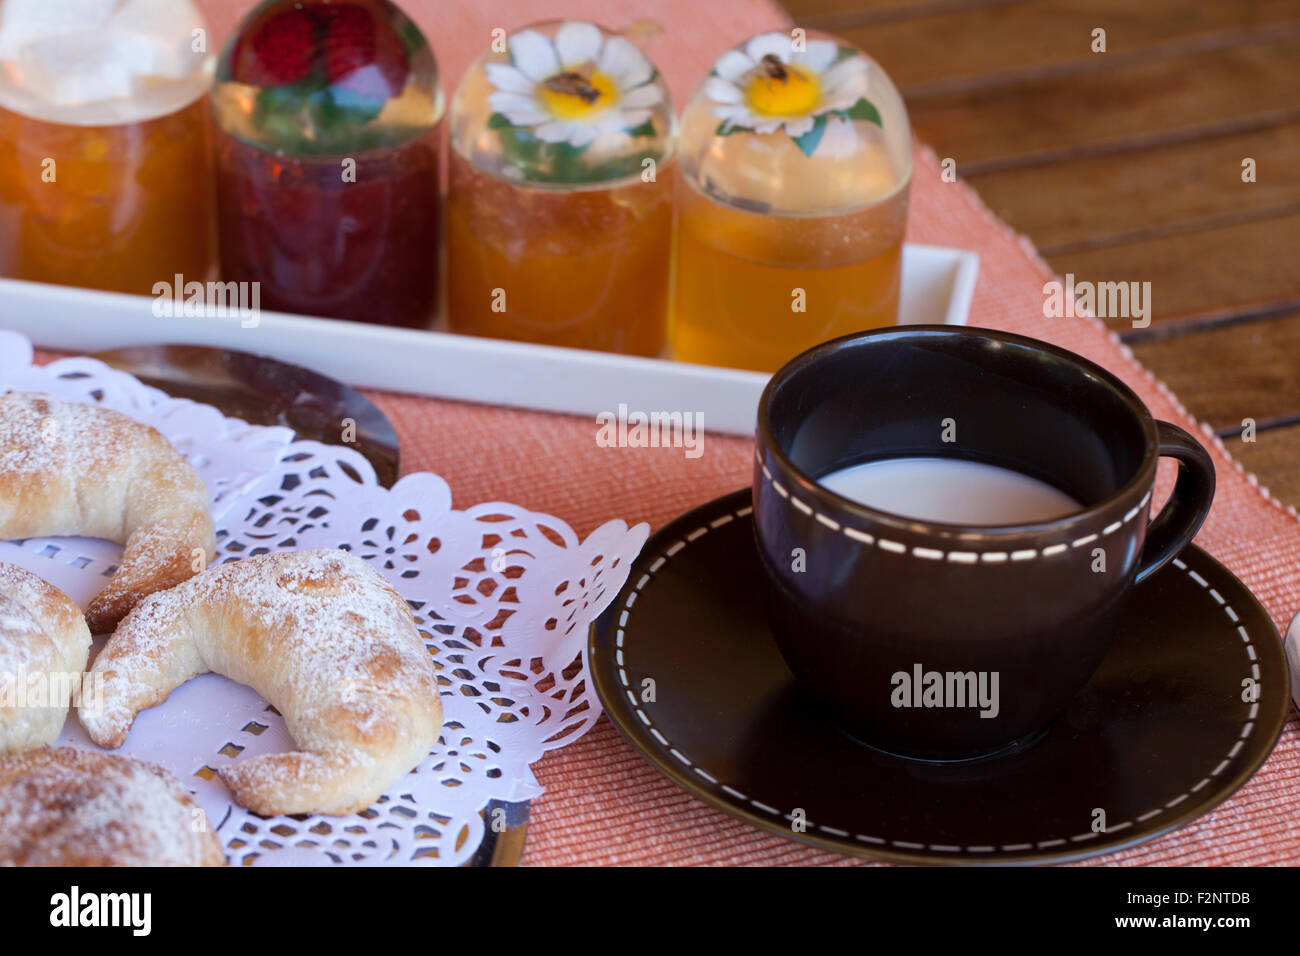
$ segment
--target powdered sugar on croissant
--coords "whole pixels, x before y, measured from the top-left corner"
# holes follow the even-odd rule
[[[0,757],[54,742],[66,722],[70,699],[79,688],[91,644],[91,636],[80,609],[68,596],[36,575],[16,565],[0,562]]]
[[[13,392],[0,397],[0,539],[77,535],[109,539],[125,545],[119,569],[85,610],[92,632],[108,631],[143,597],[189,578],[208,563],[216,549],[210,497],[199,474],[159,432],[120,413],[94,404],[65,402],[35,393]]]
[[[380,573],[346,551],[324,550],[256,556],[215,567],[176,587],[145,599],[126,617],[95,662],[90,677],[103,676],[103,710],[81,709],[79,715],[92,740],[105,747],[121,746],[138,711],[162,703],[176,686],[210,670],[254,688],[281,713],[299,751],[250,757],[218,769],[239,804],[262,815],[306,813],[344,814],[362,811],[428,754],[438,741],[443,719],[436,670],[407,605]]]
[[[40,748],[0,760],[0,866],[223,866],[226,862],[221,846],[197,802],[173,775],[156,765],[121,756],[69,747]]]

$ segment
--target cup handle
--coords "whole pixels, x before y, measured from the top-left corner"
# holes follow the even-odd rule
[[[1192,436],[1178,426],[1162,421],[1156,421],[1160,457],[1173,457],[1180,463],[1174,489],[1161,511],[1149,524],[1135,582],[1139,583],[1161,568],[1191,541],[1209,512],[1216,484],[1214,465],[1208,453]]]

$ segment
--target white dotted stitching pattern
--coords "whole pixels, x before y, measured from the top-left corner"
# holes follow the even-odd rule
[[[919,546],[909,547],[899,542],[875,537],[868,533],[844,526],[813,508],[795,496],[773,476],[757,449],[754,454],[765,479],[781,497],[788,499],[795,508],[831,529],[862,544],[873,545],[888,552],[911,555],[921,559],[973,564],[978,562],[991,563],[1016,562],[1050,557],[1084,546],[1113,533],[1142,513],[1151,497],[1150,489],[1137,505],[1126,513],[1123,518],[1108,525],[1100,532],[1081,537],[1070,542],[1046,546],[1041,549],[1023,549],[1015,551],[993,551],[977,552],[961,550],[947,551]]]
[[[1000,850],[1007,853],[1040,850],[1087,842],[1102,835],[1092,830],[1068,837],[1023,844],[962,846],[942,844],[925,844],[860,834],[820,824],[804,819],[805,826],[839,838],[850,838],[866,844],[943,853],[985,854]],[[695,764],[664,737],[641,707],[631,687],[625,669],[619,666],[618,674],[634,712],[655,738],[678,762],[728,796],[776,818],[793,821],[794,817],[725,784]],[[1181,804],[1223,772],[1242,749],[1255,727],[1260,704],[1256,702],[1251,705],[1246,723],[1224,759],[1194,786],[1167,802],[1129,820],[1106,826],[1105,835],[1121,832],[1137,823],[1143,823]],[[710,530],[752,514],[752,506],[746,506],[689,534],[669,547],[650,566],[650,574],[644,574],[628,595],[616,629],[616,655],[621,666],[625,632],[630,609],[652,575],[666,564],[667,558],[680,552],[688,541],[696,541]],[[1245,627],[1240,625],[1238,616],[1215,589],[1198,573],[1190,569],[1181,559],[1175,558],[1172,563],[1212,596],[1234,626],[1244,645],[1256,687],[1260,685],[1261,673],[1255,648]]]

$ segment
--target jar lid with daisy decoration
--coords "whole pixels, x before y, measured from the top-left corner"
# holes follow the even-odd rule
[[[680,139],[682,175],[699,190],[714,199],[759,212],[779,214],[823,214],[844,211],[880,200],[909,185],[912,169],[910,125],[901,96],[883,69],[863,51],[841,39],[796,28],[791,31],[760,34],[724,53],[683,110]]]
[[[569,187],[610,182],[640,175],[649,166],[670,158],[675,144],[675,120],[667,87],[657,68],[630,38],[586,21],[543,21],[494,40],[489,50],[472,65],[456,92],[448,114],[451,148],[479,169],[517,183],[546,187]]]

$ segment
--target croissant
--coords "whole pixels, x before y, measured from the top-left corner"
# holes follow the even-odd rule
[[[431,751],[439,738],[443,718],[436,671],[408,606],[379,572],[346,551],[325,550],[261,555],[214,567],[170,590],[145,598],[122,622],[92,667],[91,679],[103,678],[103,708],[79,708],[79,716],[94,743],[110,748],[122,745],[138,711],[162,703],[175,687],[203,672],[215,672],[256,689],[282,715],[299,751],[247,758],[217,769],[237,803],[261,815],[316,813],[341,815],[364,810]]]
[[[220,844],[197,803],[176,778],[160,767],[126,757],[69,747],[43,748],[0,759],[0,866],[221,866],[227,863]]]
[[[13,392],[0,397],[0,538],[76,535],[109,539],[125,545],[119,568],[85,610],[87,622],[95,634],[110,630],[142,597],[185,580],[207,565],[216,549],[210,498],[199,474],[159,432],[120,413],[94,404],[65,402],[35,393]]]
[[[68,597],[36,575],[16,565],[0,562],[0,756],[52,743],[59,735],[66,720],[70,701],[80,686],[92,639],[79,607]]]

